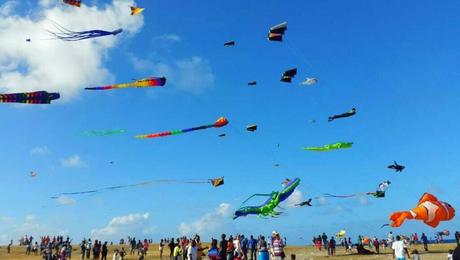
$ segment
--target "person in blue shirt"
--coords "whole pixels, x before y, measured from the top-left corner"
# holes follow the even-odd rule
[[[257,259],[256,256],[256,251],[257,241],[251,234],[249,241],[248,240],[248,245],[250,252],[250,258],[248,259],[252,260],[256,260]]]
[[[243,234],[241,237],[241,242],[242,250],[244,257],[244,259],[249,259],[247,258],[248,250],[248,240]]]

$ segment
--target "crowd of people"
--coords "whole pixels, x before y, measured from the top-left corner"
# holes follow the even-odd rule
[[[203,246],[199,235],[189,238],[185,237],[160,239],[158,248],[161,259],[180,260],[200,260],[206,257],[212,260],[281,260],[286,258],[284,249],[286,242],[286,238],[282,239],[278,232],[273,231],[269,239],[261,235],[256,238],[252,235],[248,236],[238,234],[229,236],[222,234],[219,240],[212,237],[210,246]],[[395,259],[406,259],[405,256],[412,260],[421,260],[419,253],[416,249],[409,252],[408,247],[412,245],[423,244],[425,251],[429,251],[428,245],[431,240],[423,232],[419,238],[417,232],[407,236],[399,235],[395,236],[390,231],[385,239],[379,239],[375,237],[358,236],[355,244],[350,237],[339,236],[337,242],[334,236],[328,237],[325,233],[312,238],[313,246],[320,251],[325,250],[328,256],[335,256],[337,247],[343,247],[346,252],[362,254],[380,254],[380,249],[391,248]],[[137,240],[133,237],[128,237],[126,244],[124,239],[120,240],[121,249],[114,249],[109,257],[109,242],[103,242],[99,240],[83,239],[80,244],[80,259],[97,260],[122,260],[128,255],[123,246],[128,245],[129,249],[129,255],[141,260],[145,259],[152,243],[152,239]],[[72,260],[72,241],[69,237],[57,236],[43,236],[35,242],[33,236],[24,236],[19,241],[20,245],[25,246],[27,255],[39,255],[46,260]],[[449,250],[448,260],[460,259],[460,232],[456,231],[454,235],[457,243],[458,258],[454,258],[455,250]],[[14,241],[11,241],[7,248],[9,254]],[[291,255],[291,259],[295,259],[295,255]],[[167,247],[168,251],[164,252]]]

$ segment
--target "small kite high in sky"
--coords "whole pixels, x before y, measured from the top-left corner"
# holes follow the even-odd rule
[[[312,198],[309,198],[309,199],[300,203],[294,205],[296,206],[303,207],[303,206],[307,206],[311,207],[312,206],[311,201],[312,203]]]
[[[228,120],[223,117],[218,118],[215,123],[209,125],[205,125],[186,129],[180,130],[176,130],[163,132],[150,134],[140,135],[134,136],[137,138],[141,139],[154,138],[168,136],[181,134],[193,131],[199,130],[203,130],[209,128],[219,128],[224,126],[228,124]]]
[[[293,69],[288,70],[283,73],[281,79],[282,82],[290,83],[292,82],[292,78],[297,74],[297,68],[293,68]]]
[[[440,201],[433,195],[428,193],[424,193],[420,199],[417,206],[410,211],[394,212],[390,217],[392,227],[399,227],[403,224],[406,219],[410,219],[423,220],[424,223],[434,228],[438,226],[441,221],[447,221],[453,219],[455,215],[455,209],[448,203]]]
[[[344,118],[352,116],[356,114],[356,110],[357,109],[353,108],[351,110],[345,113],[340,114],[338,115],[330,116],[328,120],[330,122],[336,119],[340,118]]]
[[[261,217],[269,217],[267,216],[276,217],[282,213],[274,210],[280,203],[288,198],[294,191],[296,187],[300,184],[300,178],[296,178],[292,180],[287,179],[283,184],[284,188],[280,192],[274,191],[269,194],[254,194],[244,201],[239,209],[235,211],[233,219],[243,216],[251,215],[257,215]],[[262,196],[269,197],[262,205],[258,206],[243,206],[248,200],[257,196]]]
[[[224,176],[219,178],[211,179],[182,179],[184,180],[176,179],[153,180],[139,183],[123,185],[106,187],[89,190],[72,192],[66,192],[60,193],[55,196],[49,197],[52,199],[57,199],[62,196],[67,196],[80,195],[98,193],[105,191],[111,191],[121,189],[129,188],[146,186],[158,184],[171,184],[175,183],[192,184],[210,184],[214,187],[218,187],[224,185]]]
[[[82,6],[81,5],[82,0],[63,0],[64,3],[72,6],[78,7]]]
[[[104,86],[92,87],[84,88],[87,90],[108,90],[126,88],[134,87],[141,88],[149,87],[164,86],[166,83],[166,78],[164,77],[147,77],[149,78],[145,78],[137,80],[133,82]]]
[[[338,143],[323,145],[325,146],[313,147],[306,147],[302,148],[305,150],[314,151],[324,152],[322,151],[329,151],[333,150],[342,149],[351,148],[353,144],[352,142],[336,142]]]
[[[387,168],[395,170],[397,172],[402,172],[405,168],[405,166],[401,165],[399,165],[395,160],[393,165],[391,165],[387,166]]]
[[[385,197],[385,193],[391,183],[390,181],[385,181],[379,184],[377,189],[375,192],[357,193],[349,195],[335,195],[326,193],[323,197],[342,198],[350,198],[363,196],[367,195],[371,195],[375,197],[376,198],[381,198]],[[321,198],[322,197],[318,197],[314,199]]]
[[[248,82],[249,87],[250,86],[253,86],[257,84],[257,82],[255,81],[252,81]]]
[[[52,100],[55,100],[60,98],[60,94],[58,93],[49,93],[45,91],[38,91],[36,92],[13,93],[9,94],[0,94],[0,103],[14,103],[37,104],[50,104]]]
[[[254,124],[252,125],[248,125],[246,128],[247,131],[253,132],[257,130],[258,126]]]
[[[32,177],[32,178],[37,176],[37,173],[35,171],[31,171],[30,173],[30,177]]]
[[[131,15],[135,16],[133,15],[138,15],[144,11],[146,9],[144,8],[137,7],[133,6],[130,6],[131,14]]]
[[[287,28],[287,22],[283,22],[270,28],[268,35],[268,40],[271,41],[277,41],[281,42],[283,41],[283,37]]]
[[[235,45],[235,41],[229,41],[224,43],[224,47],[236,46]]]
[[[89,137],[98,136],[107,136],[119,134],[125,133],[128,131],[120,129],[116,129],[114,130],[93,130],[85,132],[84,133],[85,136],[91,136]]]
[[[113,31],[96,30],[80,31],[72,31],[62,26],[55,22],[52,23],[57,31],[53,32],[54,31],[48,31],[53,38],[51,39],[57,39],[65,41],[77,41],[94,38],[107,36],[111,35],[115,36],[123,31],[121,28]]]
[[[302,85],[313,85],[317,83],[319,81],[315,78],[309,78],[307,77],[304,81],[299,84]]]

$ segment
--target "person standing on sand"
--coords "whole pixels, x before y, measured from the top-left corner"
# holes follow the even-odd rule
[[[393,259],[400,260],[406,260],[405,255],[406,253],[409,259],[410,258],[410,254],[409,253],[406,245],[399,235],[396,236],[396,241],[392,243],[393,255]]]
[[[190,245],[187,251],[188,260],[197,260],[197,253],[198,253],[196,245],[196,241],[194,240],[192,240]]]
[[[390,247],[392,247],[393,240],[394,242],[394,237],[392,232],[390,231],[387,236],[387,241],[388,247],[392,248]]]
[[[330,256],[334,256],[335,254],[336,242],[333,236],[332,236],[329,242],[328,247],[328,255]]]
[[[274,231],[272,233],[272,245],[270,254],[272,255],[272,259],[277,260],[283,260],[285,257],[284,248],[284,244],[278,232]]]
[[[373,244],[375,248],[377,254],[380,254],[379,249],[379,245],[380,247],[379,241],[377,237],[374,237]]]
[[[107,260],[108,249],[107,246],[108,242],[106,240],[102,246],[101,255],[101,260]]]
[[[136,238],[134,236],[130,241],[131,248],[130,251],[130,255],[134,255],[135,254],[136,244],[137,246],[136,242]]]
[[[225,260],[226,259],[227,251],[227,247],[228,241],[226,239],[226,235],[224,234],[221,235],[221,240],[219,244],[219,255],[221,260]]]
[[[163,256],[163,252],[164,244],[163,239],[161,239],[159,245],[159,252],[160,258],[161,260]]]
[[[426,235],[424,234],[426,233],[422,233],[421,239],[424,247],[425,252],[426,251],[428,251],[428,239]]]
[[[248,244],[250,252],[250,260],[255,260],[257,259],[256,254],[256,248],[257,242],[254,238],[252,234],[249,239]]]
[[[170,259],[173,260],[174,258],[173,254],[174,252],[175,245],[174,241],[174,237],[173,239],[172,237],[168,245],[170,252]]]
[[[226,255],[226,260],[233,260],[234,258],[234,245],[232,236],[230,234],[230,236],[227,242]]]
[[[327,250],[328,239],[327,235],[323,232],[322,237],[321,235],[322,242],[324,246],[324,249]]]

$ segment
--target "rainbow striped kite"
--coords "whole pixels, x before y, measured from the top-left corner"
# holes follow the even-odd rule
[[[0,94],[0,103],[15,103],[38,104],[50,104],[52,100],[55,100],[60,98],[60,94],[58,93],[49,93],[45,91],[37,91],[35,92],[14,93],[8,94]]]
[[[164,86],[166,82],[166,78],[164,77],[149,77],[143,79],[137,80],[133,82],[118,84],[110,85],[106,86],[92,87],[84,88],[87,90],[108,90],[125,88],[134,87],[141,88],[145,87],[149,87]]]
[[[220,117],[215,123],[209,125],[205,125],[186,129],[180,130],[176,130],[150,134],[140,135],[134,136],[137,138],[141,139],[154,138],[168,136],[181,134],[193,131],[199,130],[203,130],[209,128],[219,128],[224,126],[228,124],[228,120],[224,117]]]

